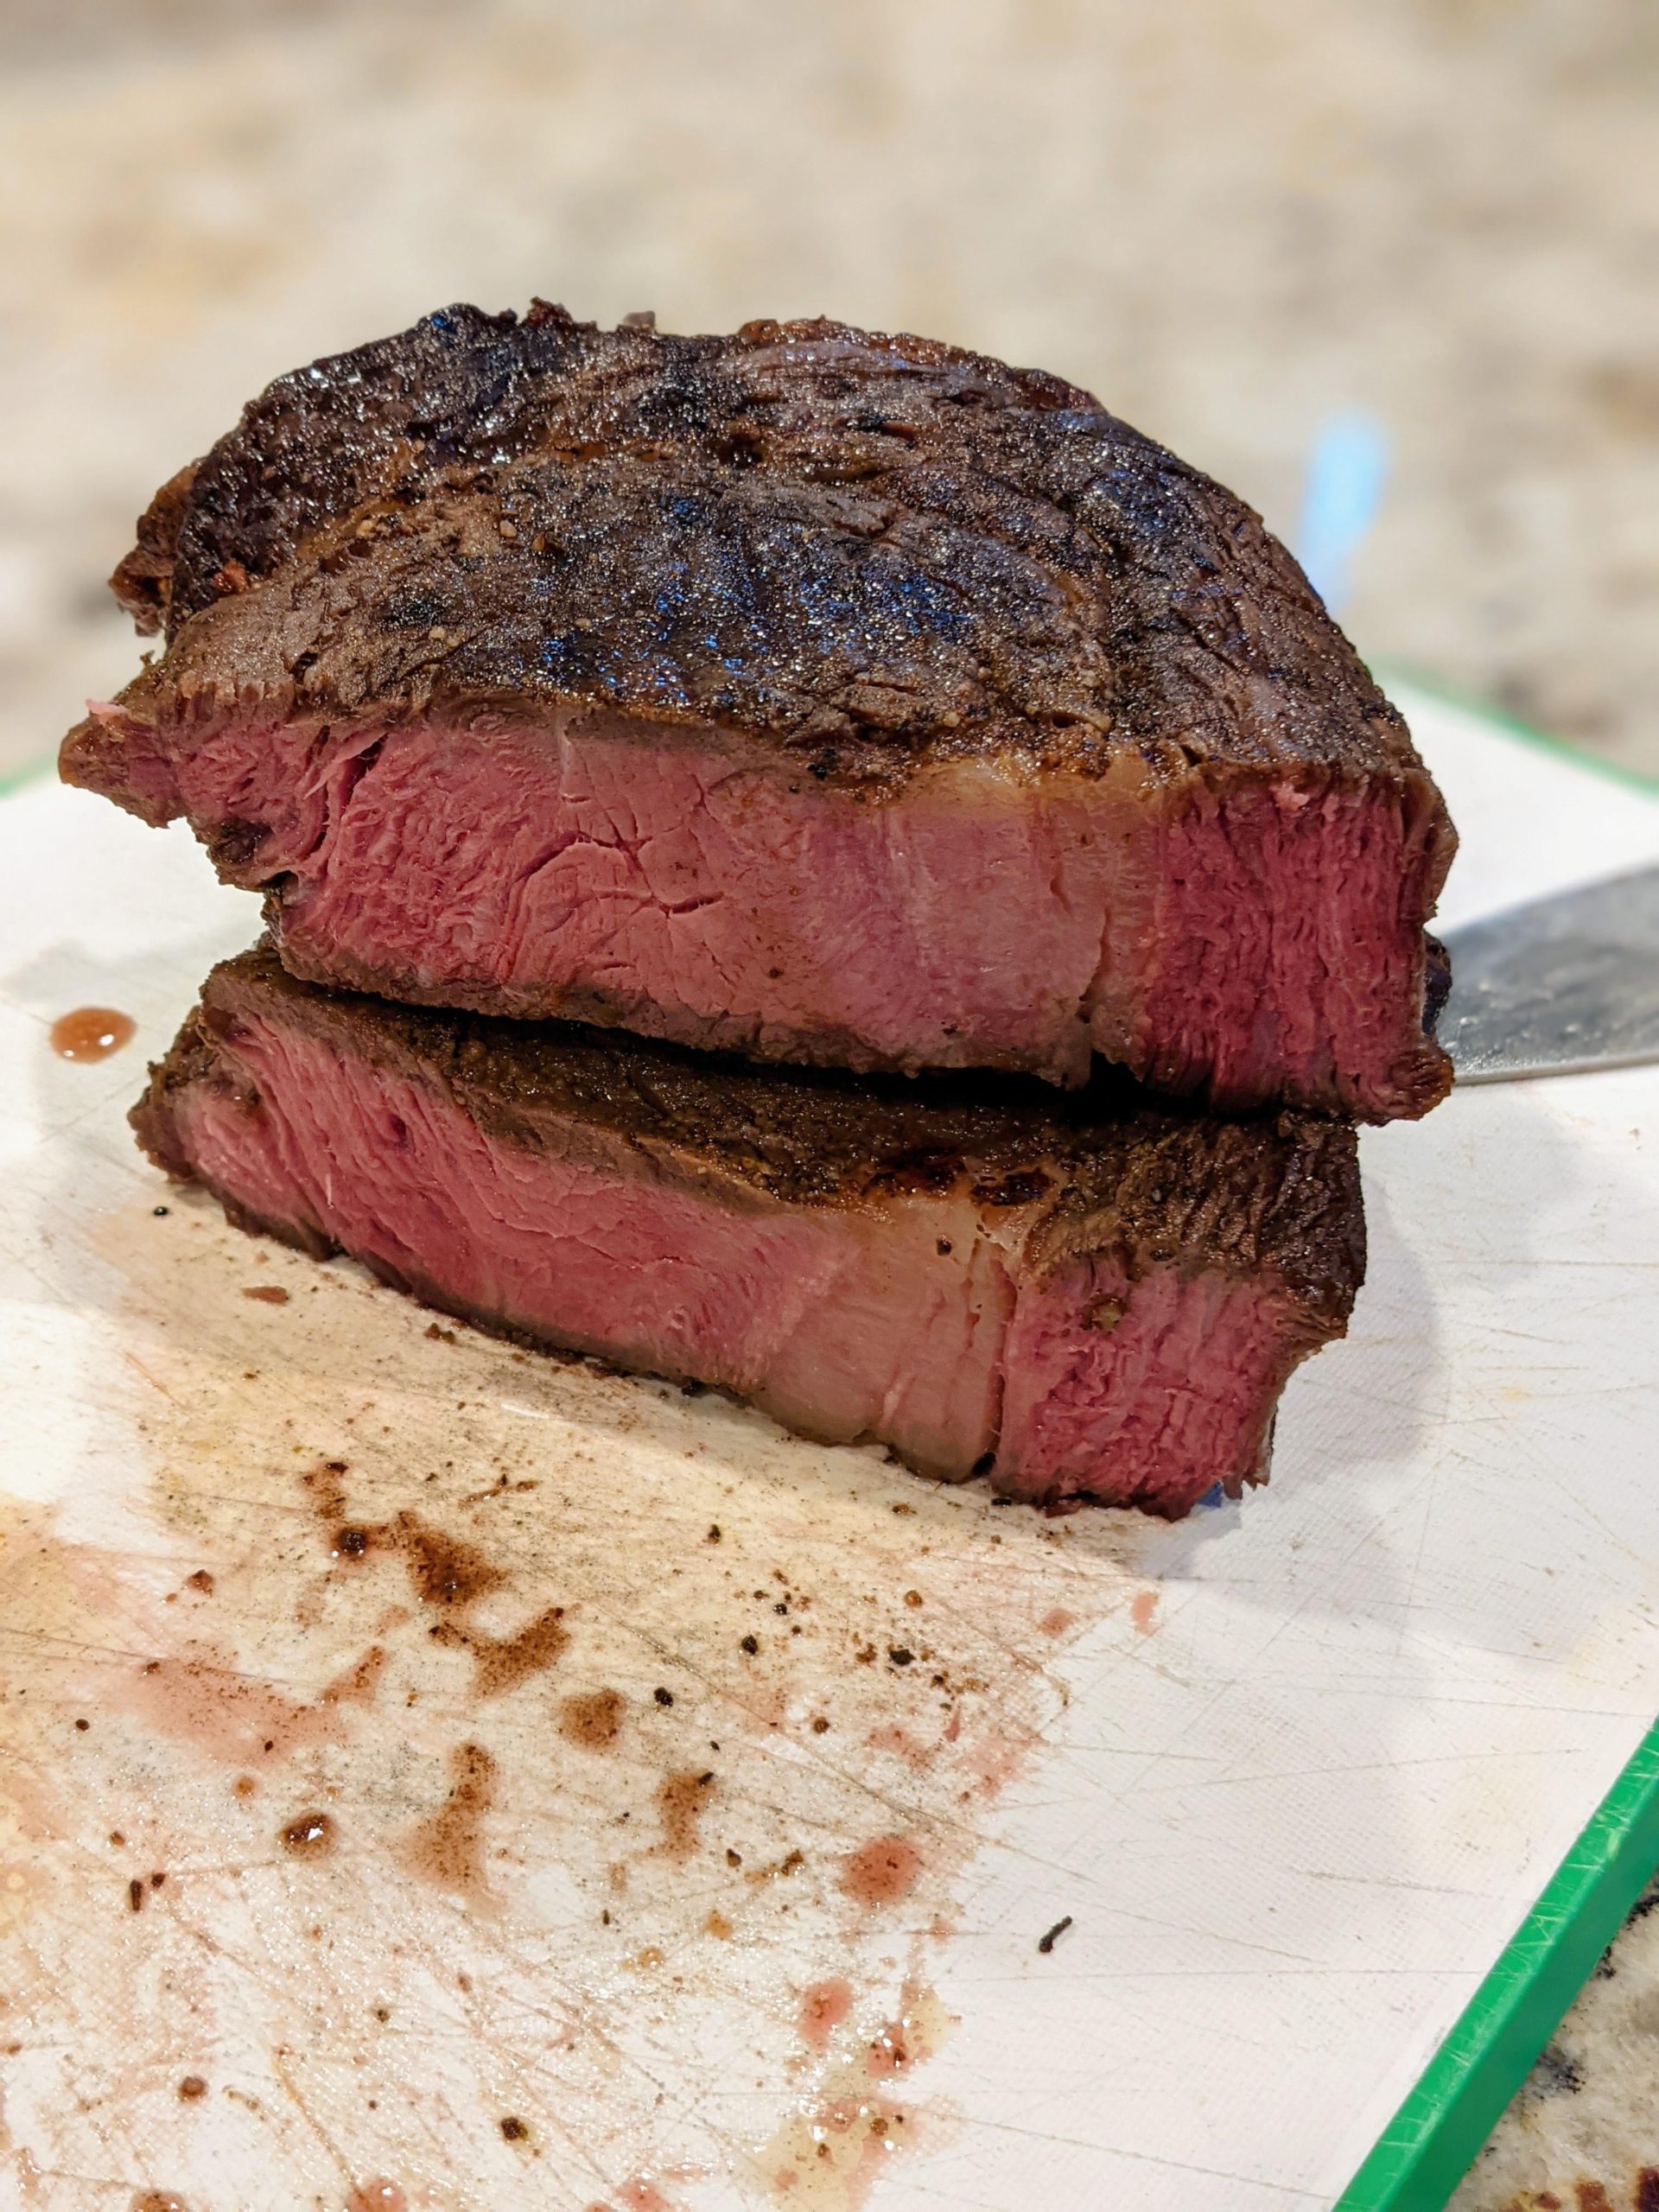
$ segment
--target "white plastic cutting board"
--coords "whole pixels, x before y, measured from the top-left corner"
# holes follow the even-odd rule
[[[192,844],[44,783],[0,804],[0,2206],[281,2212],[301,2207],[566,2208],[953,2206],[1225,2212],[1330,2204],[1659,1708],[1659,1071],[1483,1089],[1364,1141],[1373,1262],[1352,1332],[1291,1386],[1270,1489],[1170,1529],[1103,1514],[1055,1522],[913,1480],[870,1453],[810,1448],[728,1404],[542,1361],[453,1332],[362,1277],[241,1239],[137,1160],[121,1116],[212,959],[253,936],[254,903],[216,887]],[[1422,697],[1403,701],[1464,834],[1446,921],[1659,855],[1659,804]],[[341,1557],[334,1532],[406,1511],[497,1578],[470,1607],[435,1605],[409,1541]],[[50,1020],[86,1002],[134,1014],[137,1043],[97,1066],[54,1058]],[[563,1649],[504,1681],[503,1642],[557,1604]],[[870,1901],[868,1845],[905,1893]],[[322,1813],[327,1848],[283,1845]]]

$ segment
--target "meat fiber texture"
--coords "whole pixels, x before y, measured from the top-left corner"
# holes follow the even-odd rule
[[[746,1066],[601,1030],[411,1011],[296,982],[267,947],[220,965],[132,1118],[144,1148],[171,1174],[206,1185],[235,1221],[324,1255],[341,1249],[426,1304],[515,1338],[734,1392],[802,1434],[832,1442],[881,1441],[918,1471],[950,1479],[986,1472],[1000,1492],[1057,1507],[1089,1497],[1179,1516],[1218,1483],[1231,1495],[1264,1477],[1274,1403],[1293,1367],[1344,1328],[1363,1267],[1363,1226],[1351,1126],[1292,1111],[1227,1122],[1106,1082],[1070,1100],[994,1078],[906,1082]]]
[[[1230,1109],[1280,1098],[1378,1120],[1422,1114],[1445,1094],[1451,1069],[1427,1030],[1425,930],[1455,842],[1441,802],[1404,728],[1284,550],[1236,499],[1061,381],[915,337],[873,335],[827,321],[749,324],[731,337],[597,329],[540,302],[524,321],[458,306],[392,338],[279,378],[209,454],[159,493],[113,583],[165,652],[66,740],[62,772],[156,823],[187,816],[228,881],[267,890],[269,927],[290,973],[415,1002],[615,1025],[699,1047],[863,1071],[983,1066],[1082,1084],[1096,1053],[1158,1087]]]

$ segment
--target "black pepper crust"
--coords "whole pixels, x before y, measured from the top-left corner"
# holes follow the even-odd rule
[[[1408,781],[1439,805],[1406,731],[1287,554],[1243,504],[1061,380],[915,336],[869,334],[830,321],[750,323],[731,336],[673,336],[635,326],[605,331],[539,302],[524,320],[457,305],[394,336],[276,379],[202,461],[163,487],[111,582],[143,629],[166,628],[168,652],[121,696],[131,715],[152,724],[255,701],[292,711],[406,713],[583,706],[668,723],[720,724],[798,755],[823,779],[892,784],[926,759],[995,753],[1097,772],[1126,747],[1172,776],[1206,764],[1326,771]]]
[[[503,1141],[529,1149],[556,1147],[570,1122],[622,1137],[663,1175],[747,1186],[762,1198],[811,1206],[877,1206],[905,1193],[969,1194],[982,1210],[1029,1209],[1033,1262],[1053,1265],[1072,1252],[1116,1251],[1135,1275],[1163,1263],[1244,1277],[1271,1269],[1325,1327],[1341,1328],[1364,1274],[1364,1233],[1354,1132],[1347,1123],[1287,1110],[1230,1120],[1159,1101],[1108,1075],[1069,1097],[1014,1078],[870,1078],[794,1067],[762,1068],[607,1031],[404,1008],[378,999],[325,991],[289,976],[267,944],[214,968],[193,1014],[131,1116],[142,1147],[162,1167],[186,1180],[192,1172],[173,1118],[179,1095],[204,1082],[240,1089],[251,1111],[257,1103],[235,1065],[237,1028],[252,1018],[300,1030],[346,1058],[392,1069],[432,1089]]]

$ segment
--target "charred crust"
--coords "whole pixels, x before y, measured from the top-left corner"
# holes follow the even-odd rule
[[[1246,506],[1063,381],[914,335],[869,334],[827,320],[752,322],[731,336],[668,335],[634,320],[607,331],[539,301],[524,319],[456,305],[391,337],[283,376],[247,406],[238,426],[157,495],[114,582],[142,628],[166,626],[170,643],[149,704],[164,721],[186,701],[302,698],[330,710],[398,713],[512,702],[531,713],[582,704],[671,724],[715,722],[799,756],[804,772],[823,782],[893,781],[930,757],[1016,756],[1097,773],[1126,750],[1172,776],[1207,762],[1407,778],[1438,804],[1403,728],[1287,554]]]
[[[188,512],[198,463],[190,463],[177,472],[157,493],[137,526],[137,543],[110,578],[111,589],[143,634],[153,634],[166,626],[170,611],[178,534]]]
[[[217,869],[226,875],[232,875],[248,863],[270,836],[269,826],[261,823],[227,819],[204,833],[203,842]]]

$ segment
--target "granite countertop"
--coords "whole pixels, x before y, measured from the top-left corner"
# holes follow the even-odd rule
[[[752,315],[816,313],[944,334],[1064,373],[1239,490],[1296,543],[1310,456],[1337,420],[1363,425],[1378,483],[1376,519],[1352,554],[1343,616],[1368,655],[1407,662],[1628,766],[1659,772],[1659,164],[1652,150],[1659,18],[1637,0],[1583,0],[1573,10],[1421,0],[1370,11],[1227,0],[1154,11],[1127,0],[836,0],[811,10],[738,0],[690,10],[665,0],[12,0],[0,29],[0,234],[10,312],[0,354],[0,774],[49,753],[87,695],[107,696],[135,667],[135,641],[101,587],[153,487],[211,440],[270,375],[463,297],[495,308],[543,293],[599,320],[650,307],[669,327],[728,327]],[[1455,2199],[1459,2212],[1609,2212],[1659,2205],[1659,1916],[1649,1897]]]
[[[1544,2052],[1452,2202],[1448,2212],[1659,2212],[1659,1880],[1648,1888],[1574,2006]]]

